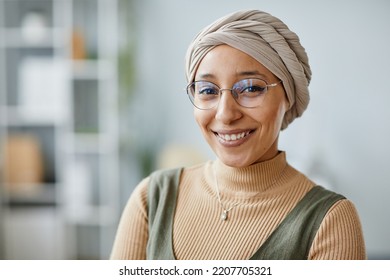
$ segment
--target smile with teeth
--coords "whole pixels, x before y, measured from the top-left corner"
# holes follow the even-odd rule
[[[251,131],[245,131],[247,132],[243,132],[234,134],[226,134],[216,133],[217,136],[222,139],[226,141],[235,141],[241,139],[245,137],[251,133]]]

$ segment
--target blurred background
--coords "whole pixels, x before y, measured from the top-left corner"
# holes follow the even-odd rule
[[[310,86],[311,102],[303,117],[295,121],[280,137],[280,149],[286,151],[289,162],[320,184],[343,194],[353,201],[361,217],[369,259],[390,259],[390,145],[390,89],[387,85],[390,72],[390,2],[385,0],[336,1],[284,0],[265,1],[257,0],[216,0],[212,1],[152,0],[0,0],[0,259],[105,259],[109,256],[120,214],[131,192],[141,179],[154,169],[191,164],[214,158],[193,120],[192,107],[185,94],[184,57],[188,45],[199,30],[221,16],[237,10],[252,8],[264,10],[282,19],[300,38],[309,55],[313,78]]]

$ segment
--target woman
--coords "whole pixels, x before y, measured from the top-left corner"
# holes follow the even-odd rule
[[[297,117],[301,116],[309,101],[308,87],[311,76],[307,55],[298,38],[287,26],[278,19],[261,11],[252,10],[233,13],[218,20],[200,32],[189,47],[186,59],[188,85],[187,92],[194,107],[194,116],[206,140],[217,156],[217,160],[208,162],[194,167],[156,172],[141,182],[132,195],[123,213],[111,257],[115,259],[365,259],[366,255],[360,221],[353,204],[342,196],[320,187],[287,163],[285,152],[278,150],[278,138],[280,130],[284,129]]]

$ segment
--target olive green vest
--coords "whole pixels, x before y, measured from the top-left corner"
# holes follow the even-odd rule
[[[300,260],[307,259],[312,242],[323,219],[326,214],[331,207],[336,202],[345,197],[318,186],[316,186],[309,191],[268,238],[250,259],[253,260]],[[149,237],[147,247],[147,259],[162,260],[175,259],[173,248],[172,236],[173,220],[175,209],[179,182],[182,169],[176,169],[154,172],[151,176],[148,192],[148,203]]]

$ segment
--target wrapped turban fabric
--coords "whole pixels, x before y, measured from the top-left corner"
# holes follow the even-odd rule
[[[309,93],[308,88],[311,77],[311,72],[307,55],[299,40],[298,36],[293,32],[279,19],[265,12],[254,10],[234,12],[233,13],[219,19],[202,30],[195,38],[188,48],[186,56],[186,76],[189,83],[193,81],[198,67],[201,61],[206,54],[215,47],[219,45],[225,44],[235,48],[249,55],[262,64],[282,81],[289,103],[289,109],[286,113],[281,128],[285,129],[295,118],[300,117],[306,108],[309,102]]]

